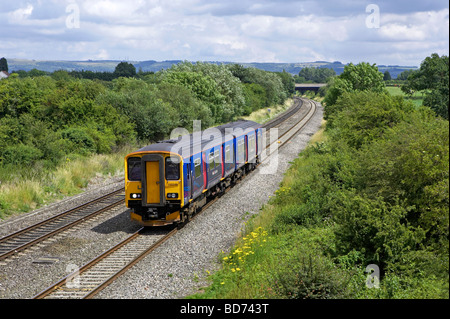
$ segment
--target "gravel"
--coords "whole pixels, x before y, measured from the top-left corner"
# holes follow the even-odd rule
[[[266,175],[260,174],[261,166],[154,251],[98,294],[95,298],[104,299],[181,298],[196,292],[207,284],[207,271],[212,272],[220,267],[218,256],[222,251],[226,252],[231,249],[245,222],[252,214],[256,214],[278,188],[284,173],[300,151],[304,149],[311,136],[319,129],[323,115],[321,106],[306,127],[284,147],[280,149],[277,174]],[[0,261],[0,298],[30,298],[49,286],[56,281],[67,276],[74,266],[81,266],[118,242],[136,231],[140,226],[131,221],[126,207],[118,206],[115,210],[95,218],[4,261]],[[0,237],[99,196],[123,185],[123,177],[118,177],[92,186],[84,193],[48,206],[31,213],[9,219],[0,223]]]

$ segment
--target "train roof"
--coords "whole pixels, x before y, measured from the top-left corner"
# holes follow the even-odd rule
[[[174,152],[183,156],[183,152],[188,146],[192,155],[192,147],[199,147],[201,142],[201,150],[217,145],[221,144],[225,141],[231,140],[233,137],[240,136],[250,129],[251,130],[255,130],[261,127],[261,125],[255,122],[246,120],[237,120],[239,121],[232,122],[208,129],[201,131],[202,135],[198,135],[194,137],[194,133],[187,135],[178,137],[178,139],[173,139],[161,141],[157,143],[146,146],[136,151],[136,153],[141,152],[155,152],[159,151],[164,152]],[[213,138],[220,138],[221,142],[213,143]],[[202,139],[203,134],[209,135],[209,139]],[[220,131],[220,137],[218,135]],[[195,143],[192,143],[193,139]]]

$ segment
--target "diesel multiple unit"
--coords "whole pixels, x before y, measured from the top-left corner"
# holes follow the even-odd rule
[[[263,132],[260,124],[250,121],[241,120],[203,131],[150,145],[125,156],[125,178],[126,204],[131,210],[131,218],[145,226],[165,225],[175,223],[183,223],[190,219],[201,207],[205,205],[209,197],[223,194],[226,188],[233,184],[249,171],[253,170],[260,161],[263,148]]]

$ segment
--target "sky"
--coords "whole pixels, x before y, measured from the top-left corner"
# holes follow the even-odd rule
[[[345,0],[339,1],[283,0],[279,1],[221,0],[16,0],[0,0],[0,57],[23,59],[48,60],[120,60],[124,61],[169,60],[251,62],[312,62],[316,61],[367,62],[385,65],[419,66],[422,60],[433,53],[449,55],[449,4],[447,0]]]

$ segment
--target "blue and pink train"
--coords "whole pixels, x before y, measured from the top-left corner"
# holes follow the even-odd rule
[[[250,121],[240,120],[210,129],[147,146],[127,155],[125,159],[125,178],[126,206],[131,209],[131,218],[145,226],[155,226],[176,223],[185,223],[205,204],[209,198],[223,194],[226,188],[233,184],[248,172],[254,169],[260,161],[263,150],[263,130],[260,124]]]

